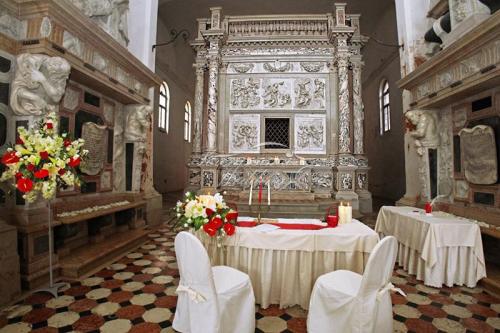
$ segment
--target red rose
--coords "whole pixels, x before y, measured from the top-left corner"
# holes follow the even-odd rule
[[[74,168],[78,166],[79,165],[81,161],[80,157],[79,157],[75,159],[76,158],[71,157],[69,162],[68,163],[69,166]]]
[[[238,217],[238,212],[236,211],[231,211],[226,214],[226,222],[236,221]]]
[[[24,175],[20,172],[17,172],[15,175],[16,180],[18,180]]]
[[[24,143],[24,142],[21,138],[17,138],[16,140],[16,144],[23,145]]]
[[[30,179],[21,177],[17,182],[17,186],[18,190],[24,193],[31,191],[32,187],[33,187],[33,183]]]
[[[53,124],[51,122],[47,122],[46,125],[47,129],[53,129]]]
[[[215,217],[209,222],[213,224],[216,229],[218,229],[222,227],[223,226],[223,222],[221,218],[217,217]]]
[[[235,227],[234,225],[230,223],[226,223],[225,225],[224,223],[224,229],[225,231],[228,236],[232,236],[235,232]]]
[[[19,157],[17,156],[15,151],[9,151],[11,152],[6,152],[2,157],[2,158],[1,162],[4,164],[13,164],[18,162],[19,161]]]
[[[65,169],[59,169],[58,172],[58,174],[62,176],[63,175],[67,172],[66,171]]]
[[[30,163],[31,164],[28,164],[26,168],[30,171],[33,171],[35,169],[35,165],[34,165]]]
[[[213,209],[207,208],[206,207],[205,211],[208,217],[210,218],[215,212],[216,211],[211,210]]]
[[[48,170],[44,169],[40,169],[40,170],[35,172],[34,175],[36,178],[41,179],[45,178],[49,176],[49,174]]]
[[[49,155],[47,151],[43,151],[39,153],[40,157],[44,160],[48,160],[49,156]]]
[[[63,142],[63,144],[66,148],[67,147],[71,145],[71,141],[69,139],[65,139]]]
[[[210,222],[203,225],[203,230],[211,237],[215,236],[218,228],[215,228],[214,224]]]

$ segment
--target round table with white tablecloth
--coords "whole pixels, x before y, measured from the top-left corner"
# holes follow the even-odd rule
[[[203,232],[197,233],[207,249],[213,265],[226,265],[237,269],[249,275],[253,285],[256,301],[262,308],[266,308],[271,304],[279,304],[281,308],[292,306],[298,304],[304,309],[308,308],[311,291],[316,280],[320,275],[339,269],[349,270],[362,274],[370,253],[379,240],[377,233],[359,221],[354,220],[350,223],[341,225],[335,228],[326,228],[318,230],[280,229],[267,232],[260,231],[254,227],[238,227],[235,235],[223,238],[222,247],[218,247],[215,238],[211,238]],[[316,219],[278,219],[277,224],[283,223],[285,225],[293,224],[327,226]],[[239,217],[238,222],[247,220],[252,218]]]

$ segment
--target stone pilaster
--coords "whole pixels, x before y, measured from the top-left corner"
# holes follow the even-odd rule
[[[204,61],[200,60],[193,65],[196,72],[196,79],[195,90],[193,122],[193,146],[192,151],[195,156],[201,154],[202,148],[202,135],[203,113],[204,82],[204,74],[206,66]]]
[[[355,192],[357,193],[359,200],[359,208],[360,212],[365,213],[372,212],[372,198],[371,194],[368,189],[369,181],[368,175],[369,167],[367,166],[358,166],[355,173]]]
[[[352,202],[353,209],[359,209],[358,204],[358,196],[355,190],[355,172],[357,168],[355,165],[338,165],[337,168],[336,187],[337,191],[335,195],[336,200],[341,200],[348,201]]]
[[[209,73],[208,90],[207,117],[207,143],[206,152],[211,153],[216,152],[217,122],[218,82],[219,67],[220,59],[220,50],[219,46],[220,40],[220,36],[210,37],[210,45],[208,51],[208,69]]]
[[[362,71],[363,63],[360,56],[356,56],[356,57],[352,59],[353,69],[352,77],[353,77],[352,89],[353,97],[353,114],[354,120],[353,122],[354,154],[359,155],[364,154],[364,106],[362,100],[362,94],[361,75]]]
[[[340,154],[351,154],[351,132],[350,128],[351,118],[351,114],[349,104],[350,95],[349,88],[348,70],[349,62],[349,52],[347,44],[347,37],[342,36],[337,39],[338,59],[337,57],[339,87],[338,91],[339,95],[339,111],[338,113],[339,117],[338,121],[339,129],[338,131],[339,135],[338,139],[339,151]]]

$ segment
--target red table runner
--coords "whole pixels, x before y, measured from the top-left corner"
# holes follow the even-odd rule
[[[277,226],[282,229],[297,230],[318,230],[326,228],[328,228],[328,226],[324,226],[312,224],[289,223],[288,223],[268,223]],[[253,227],[257,226],[257,223],[253,221],[241,221],[237,223],[237,226],[242,227]]]

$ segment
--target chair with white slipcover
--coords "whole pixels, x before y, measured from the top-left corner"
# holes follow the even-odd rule
[[[390,282],[397,254],[397,241],[395,237],[389,235],[377,244],[370,255],[363,275],[345,270],[339,270],[322,275],[316,280],[311,297],[307,325],[309,333],[337,332],[346,333],[384,333],[393,331],[392,304],[389,290],[397,291],[405,296],[403,292]]]
[[[177,331],[185,333],[253,333],[255,329],[255,300],[252,286],[248,275],[237,270],[226,266],[217,266],[211,267],[210,261],[206,251],[201,242],[193,234],[186,232],[180,232],[175,239],[175,249],[180,276],[179,285],[177,289],[178,298],[173,327]]]

